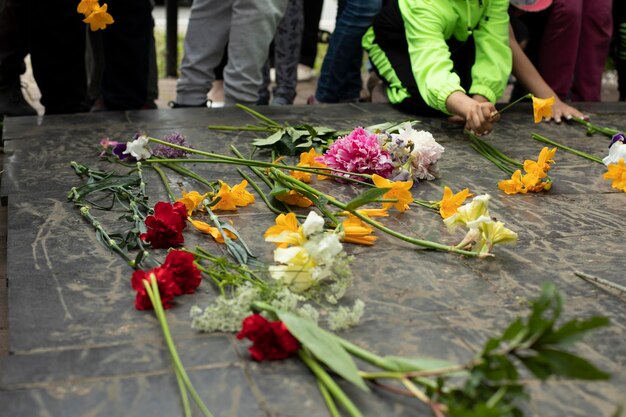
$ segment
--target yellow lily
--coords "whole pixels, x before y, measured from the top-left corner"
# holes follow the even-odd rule
[[[202,208],[202,204],[205,199],[208,195],[208,192],[202,195],[196,191],[192,191],[188,193],[182,190],[182,198],[177,199],[176,201],[184,204],[186,208],[189,216],[195,211]]]
[[[553,113],[552,108],[555,102],[555,97],[550,97],[546,99],[542,99],[534,96],[532,96],[533,105],[534,121],[536,123],[540,123],[544,117],[548,119],[552,117]]]
[[[231,188],[224,182],[220,180],[220,190],[214,199],[221,198],[213,208],[216,210],[221,210],[232,211],[237,210],[237,207],[243,207],[249,205],[255,201],[254,195],[253,195],[244,189],[249,183],[245,180]]]
[[[108,6],[105,4],[101,6],[95,6],[93,10],[82,22],[89,24],[91,31],[96,31],[100,29],[104,29],[108,25],[114,23],[114,21],[112,17],[107,11]]]
[[[215,240],[216,242],[220,243],[224,243],[224,238],[217,228],[210,225],[202,221],[193,219],[190,217],[188,217],[188,220],[193,227],[202,233],[211,235]],[[237,238],[235,234],[228,230],[225,230],[226,235],[231,239],[236,240]]]
[[[395,181],[388,180],[376,174],[371,176],[376,188],[390,188],[390,190],[381,197],[384,199],[395,199],[399,201],[392,203],[383,203],[383,209],[387,209],[392,206],[401,212],[403,212],[409,209],[409,204],[414,200],[410,190],[413,184],[413,180],[405,181]]]
[[[439,211],[442,218],[445,219],[453,215],[457,212],[458,208],[462,206],[466,199],[474,195],[470,193],[468,187],[455,194],[452,191],[448,186],[444,186],[444,190],[443,197],[439,204]]]
[[[349,243],[352,243],[364,245],[373,245],[377,238],[378,237],[372,235],[373,228],[357,217],[352,215],[342,223],[342,225],[345,233],[342,241]]]

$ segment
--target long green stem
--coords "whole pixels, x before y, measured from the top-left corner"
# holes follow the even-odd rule
[[[525,99],[531,98],[534,96],[533,95],[529,93],[510,103],[501,109],[498,110],[499,113],[501,113],[505,111],[511,107],[515,105],[521,101]]]
[[[182,378],[178,372],[175,372],[177,382],[181,396],[181,400],[183,405],[184,415],[186,417],[192,417],[189,401],[186,389]]]
[[[597,163],[604,164],[601,158],[585,153],[553,141],[545,137],[535,133],[532,133],[531,136],[534,140],[551,145],[589,160]]]
[[[260,113],[244,105],[238,103],[236,106],[237,107],[245,111],[250,114],[254,117],[260,120],[264,121],[270,125],[277,127],[281,127],[283,126],[279,123]]]
[[[324,385],[333,396],[346,410],[352,417],[362,417],[361,413],[355,405],[324,369],[319,364],[305,349],[300,349],[298,352],[299,357],[309,368],[320,382]]]
[[[161,179],[164,186],[168,194],[170,202],[172,202],[176,199],[175,195],[174,195],[168,180],[165,174],[162,169],[157,165],[159,164],[151,164],[152,169],[158,174]]]
[[[152,304],[156,315],[162,329],[163,335],[171,357],[175,371],[179,374],[185,386],[189,391],[194,401],[198,407],[206,417],[213,417],[193,386],[179,356],[171,335],[162,304],[157,281],[155,276],[151,273],[149,282],[144,279],[144,285]]]
[[[472,257],[480,256],[479,252],[467,251],[454,247],[435,242],[413,238],[395,231],[371,219],[367,216],[360,213],[356,210],[348,210],[346,204],[339,201],[329,195],[325,194],[310,186],[296,179],[285,174],[279,170],[272,169],[272,173],[283,183],[289,183],[298,187],[318,197],[323,197],[331,204],[343,211],[348,211],[355,216],[359,218],[364,222],[390,235],[408,243],[427,248],[456,253]]]
[[[341,417],[341,416],[329,391],[327,387],[318,379],[318,387],[325,401],[330,414],[333,417]]]
[[[264,132],[269,133],[275,131],[276,129],[266,127],[252,126],[238,126],[216,125],[210,125],[206,127],[211,130],[234,131],[245,131]]]
[[[620,131],[613,129],[596,125],[586,120],[576,117],[572,117],[570,120],[581,124],[587,128],[587,135],[591,135],[596,132],[601,133],[609,138],[611,138],[616,134],[620,133]]]

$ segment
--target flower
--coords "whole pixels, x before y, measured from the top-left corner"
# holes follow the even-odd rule
[[[194,263],[195,258],[193,254],[187,252],[176,250],[172,250],[167,255],[165,261],[161,267],[170,271],[173,275],[173,279],[179,288],[180,290],[180,294],[192,294],[200,284],[202,280],[200,271]]]
[[[253,203],[255,200],[255,196],[244,189],[248,184],[247,180],[242,180],[242,182],[232,187],[229,186],[224,182],[220,180],[220,189],[213,201],[220,199],[213,208],[216,210],[235,211],[239,207],[243,207]]]
[[[448,228],[449,230],[453,230],[460,226],[466,226],[474,224],[479,219],[482,217],[490,217],[488,209],[488,204],[490,197],[487,193],[473,198],[471,202],[460,207],[454,215],[444,219],[444,223]]]
[[[168,309],[172,307],[172,301],[176,296],[180,294],[180,289],[174,280],[172,271],[166,268],[157,267],[149,271],[135,270],[131,279],[131,286],[137,292],[135,300],[135,308],[138,310],[147,310],[153,308],[152,304],[143,283],[144,280],[150,281],[150,276],[154,274],[157,283],[162,304],[164,309]]]
[[[626,168],[624,165],[624,159],[622,158],[615,164],[608,164],[608,170],[604,175],[603,173],[603,178],[612,180],[612,187],[626,192]]]
[[[120,160],[123,160],[128,159],[129,162],[133,162],[137,160],[136,159],[128,153],[126,153],[127,145],[127,143],[119,143],[114,146],[112,151],[113,155],[117,156]]]
[[[147,145],[149,141],[148,137],[144,135],[140,135],[136,134],[134,140],[126,143],[126,149],[121,153],[125,154],[129,154],[133,157],[138,160],[146,159],[150,158],[152,154],[150,150]]]
[[[163,144],[159,144],[154,147],[153,155],[160,157],[167,158],[179,158],[184,157],[188,155],[188,151],[183,150],[175,148]],[[163,138],[163,141],[177,145],[186,147],[190,147],[185,138],[182,134],[176,132]]]
[[[100,29],[104,29],[108,25],[114,23],[112,16],[107,12],[107,4],[103,4],[102,6],[94,5],[93,9],[89,15],[82,22],[89,24],[91,31],[96,31]]]
[[[546,99],[542,99],[534,96],[532,96],[533,105],[534,121],[536,123],[540,123],[544,117],[548,119],[552,117],[552,107],[555,102],[555,97],[550,97]]]
[[[323,163],[317,161],[316,159],[322,155],[317,154],[314,148],[312,148],[307,152],[302,152],[300,155],[300,162],[296,165],[300,167],[323,168],[328,167]],[[290,171],[290,175],[299,180],[308,184],[311,180],[312,174],[307,172],[299,171],[295,171]],[[330,178],[327,176],[317,175],[317,180],[324,180]]]
[[[140,234],[141,239],[149,243],[154,248],[166,248],[178,246],[183,244],[184,240],[182,232],[186,225],[185,220],[187,216],[185,206],[181,203],[176,203],[172,205],[166,202],[158,202],[155,206],[153,215],[146,218],[145,223],[147,227],[147,233]]]
[[[439,176],[437,163],[444,151],[444,147],[437,143],[432,134],[426,131],[417,131],[413,129],[410,122],[406,122],[403,129],[399,129],[399,133],[390,135],[391,139],[383,144],[383,149],[389,152],[394,168],[392,175],[394,180],[420,179],[433,180]]]
[[[381,149],[377,135],[367,131],[361,127],[357,127],[348,135],[335,141],[328,149],[324,155],[315,158],[316,162],[321,162],[334,169],[355,173],[366,174],[377,174],[388,179],[394,169],[388,152]],[[358,179],[358,176],[352,176],[348,174],[337,174],[345,177]]]
[[[182,190],[182,198],[177,199],[176,202],[184,204],[187,210],[188,215],[191,215],[195,211],[201,208],[205,199],[208,195],[208,193],[202,194],[196,191],[192,191],[188,193]]]
[[[445,219],[453,215],[457,212],[458,208],[464,203],[466,199],[473,196],[470,192],[468,188],[466,188],[455,194],[453,194],[452,190],[448,187],[444,185],[444,191],[442,200],[439,203],[439,211],[442,218]]]
[[[280,214],[275,220],[276,225],[272,226],[266,230],[264,237],[265,241],[276,243],[278,247],[284,248],[290,245],[301,245],[306,239],[302,230],[298,223],[294,213],[289,213],[287,214]]]
[[[616,141],[612,143],[609,149],[609,154],[601,160],[603,163],[608,166],[611,164],[615,164],[619,162],[620,159],[626,159],[626,144],[621,141]]]
[[[626,136],[622,133],[616,133],[616,134],[612,136],[612,139],[610,145],[609,143],[609,148],[613,146],[614,143],[618,142],[625,143],[626,141]]]
[[[271,277],[280,282],[294,292],[299,293],[305,291],[314,285],[318,281],[314,275],[315,261],[303,246],[294,246],[286,248],[277,248],[274,252],[274,261],[280,265],[270,265],[268,269]]]
[[[77,7],[77,12],[82,14],[86,17],[90,15],[99,5],[99,4],[98,0],[81,0],[78,6]]]
[[[344,242],[365,245],[373,245],[377,238],[378,237],[372,235],[373,231],[372,227],[357,217],[352,215],[351,215],[341,224],[345,233],[342,240]]]
[[[529,160],[525,160],[523,166],[524,170],[528,173],[536,173],[540,179],[545,177],[547,172],[551,169],[551,165],[555,162],[553,158],[557,150],[557,148],[548,149],[547,147],[543,147],[539,154],[537,161]]]
[[[499,221],[494,222],[490,220],[481,223],[478,228],[482,233],[483,243],[486,247],[487,251],[491,251],[494,245],[499,244],[503,244],[516,242],[518,238],[518,234],[505,227],[504,223]]]
[[[313,203],[312,201],[298,192],[294,190],[290,190],[288,192],[274,196],[277,200],[291,206],[295,206],[303,208],[310,207]]]
[[[253,342],[253,346],[249,347],[249,351],[253,359],[257,361],[285,359],[300,349],[300,344],[296,338],[291,334],[283,322],[279,321],[270,322],[259,314],[254,314],[245,318],[242,324],[242,330],[236,335],[239,340],[246,338]]]
[[[403,212],[409,209],[409,204],[414,200],[410,191],[413,184],[413,180],[405,181],[391,181],[375,174],[372,177],[373,182],[377,188],[390,188],[390,190],[381,197],[384,199],[397,199],[398,201],[394,203],[388,202],[383,203],[383,208],[386,209],[393,206],[394,207],[401,212]]]
[[[188,217],[187,221],[188,220],[194,228],[203,233],[208,234],[212,236],[216,242],[221,243],[225,242],[224,238],[217,227],[211,226],[205,222]],[[223,229],[227,236],[231,239],[236,240],[237,236],[229,230]]]

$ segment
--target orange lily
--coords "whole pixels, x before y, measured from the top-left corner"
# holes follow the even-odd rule
[[[444,186],[444,190],[443,197],[439,204],[439,211],[442,218],[445,219],[455,214],[460,206],[463,204],[466,199],[474,195],[470,193],[468,187],[455,194],[452,191],[448,186]]]
[[[390,190],[381,197],[384,199],[397,199],[398,201],[394,203],[386,202],[388,203],[383,203],[383,208],[386,209],[393,206],[394,207],[401,212],[403,212],[409,209],[409,204],[414,200],[410,191],[413,184],[413,180],[405,181],[395,181],[388,180],[376,174],[371,176],[376,188],[390,188]]]
[[[213,208],[216,210],[227,210],[232,211],[237,210],[237,207],[243,207],[249,205],[255,201],[254,195],[253,195],[244,189],[249,183],[245,180],[231,188],[224,182],[220,180],[220,190],[214,199],[221,198]]]
[[[616,164],[608,164],[608,170],[602,177],[608,180],[612,180],[612,187],[626,192],[626,168],[624,164],[624,159],[620,159]]]
[[[107,11],[108,6],[105,4],[101,6],[95,6],[93,10],[82,22],[89,24],[91,31],[96,31],[100,29],[104,29],[108,25],[114,23],[114,21],[112,17]]]
[[[220,243],[224,243],[224,238],[220,232],[218,228],[212,226],[202,221],[193,219],[190,217],[188,217],[188,220],[194,228],[205,234],[209,234],[214,238],[216,242]],[[228,230],[224,230],[227,236],[235,241],[238,238],[232,232]]]
[[[278,247],[285,248],[292,244],[297,245],[302,244],[305,239],[301,231],[301,228],[294,213],[290,213],[286,214],[281,214],[275,219],[276,224],[268,228],[264,235],[264,240],[276,243]]]
[[[553,158],[558,148],[547,149],[549,148],[545,147],[540,151],[537,161],[529,160],[524,160],[524,170],[528,173],[537,173],[539,178],[544,178],[547,174],[545,173],[551,169],[551,165],[555,162]]]
[[[289,205],[304,208],[311,206],[313,204],[311,200],[294,190],[290,190],[289,192],[275,196],[277,200]]]
[[[78,6],[77,7],[77,12],[82,14],[86,17],[90,15],[99,5],[99,4],[98,0],[81,0]]]
[[[534,96],[532,96],[533,105],[534,121],[536,123],[540,123],[544,117],[548,119],[552,117],[552,107],[555,102],[555,98],[551,97],[546,99],[542,99]]]
[[[189,216],[190,215],[201,206],[203,201],[208,195],[208,193],[201,195],[196,191],[192,191],[188,193],[182,191],[183,197],[176,200],[176,202],[180,202],[184,204],[186,208]]]
[[[373,228],[355,216],[351,215],[342,224],[345,234],[342,240],[348,243],[352,243],[364,245],[373,245],[377,237],[372,235]]]

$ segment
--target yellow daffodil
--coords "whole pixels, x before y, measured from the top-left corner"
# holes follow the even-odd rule
[[[193,219],[189,216],[188,220],[193,227],[202,233],[211,235],[215,240],[216,242],[220,243],[224,243],[224,238],[217,228],[210,225],[202,221]],[[235,234],[228,230],[224,230],[227,236],[235,241],[237,238]]]
[[[620,160],[615,164],[608,164],[608,170],[602,177],[608,180],[612,180],[612,187],[626,192],[626,168],[624,164],[624,159],[620,158]]]
[[[403,212],[409,209],[409,204],[414,200],[410,191],[413,184],[413,180],[405,181],[395,181],[388,180],[376,174],[371,176],[376,188],[390,188],[390,190],[381,197],[384,199],[395,199],[399,201],[393,203],[389,202],[387,203],[383,203],[383,209],[387,209],[392,206],[401,212]]]
[[[552,108],[555,102],[555,98],[551,97],[546,99],[542,99],[534,96],[532,96],[533,105],[534,121],[536,123],[540,123],[544,117],[548,119],[552,117],[553,113]]]
[[[202,204],[205,199],[208,195],[208,193],[202,195],[196,191],[192,191],[188,193],[182,190],[183,197],[176,200],[176,201],[184,204],[186,208],[189,216],[195,211],[203,208]]]
[[[216,210],[232,211],[237,210],[237,207],[243,207],[249,205],[255,201],[254,195],[245,190],[248,182],[245,180],[231,188],[224,182],[220,180],[220,189],[214,200],[219,197],[221,199],[212,207]]]
[[[290,190],[289,192],[275,196],[276,199],[289,205],[304,208],[311,206],[313,204],[311,200],[305,197],[301,194],[294,190]]]
[[[271,242],[276,243],[279,248],[285,248],[291,245],[300,245],[307,241],[302,228],[299,224],[294,213],[289,213],[287,214],[281,214],[275,219],[276,224],[267,229],[264,235],[264,240]]]
[[[114,23],[112,16],[107,12],[108,4],[104,4],[101,6],[96,6],[93,10],[82,22],[89,24],[91,31],[96,31],[100,29],[104,29],[108,25]]]
[[[342,223],[345,234],[342,240],[344,242],[365,245],[373,245],[377,238],[378,237],[372,235],[373,228],[357,217],[352,215]]]
[[[551,169],[551,165],[555,162],[553,158],[557,150],[556,147],[551,150],[544,146],[540,152],[537,161],[529,160],[524,160],[524,170],[528,173],[536,173],[540,179],[545,177],[547,172]]]
[[[86,17],[90,15],[98,6],[99,8],[99,4],[98,0],[81,0],[77,8],[77,12],[82,14]]]
[[[453,215],[457,212],[458,208],[462,206],[466,199],[474,195],[470,193],[468,187],[455,194],[452,191],[448,186],[444,186],[444,190],[443,197],[439,204],[439,211],[442,218],[445,219]]]

